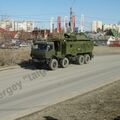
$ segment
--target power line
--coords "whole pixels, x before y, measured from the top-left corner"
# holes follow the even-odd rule
[[[104,21],[105,20],[115,21],[117,20],[112,18],[106,17],[101,17],[95,16],[97,17],[93,16],[86,16],[87,18],[92,19]]]
[[[73,0],[73,3],[72,1],[71,7],[73,7],[76,1],[77,0]]]

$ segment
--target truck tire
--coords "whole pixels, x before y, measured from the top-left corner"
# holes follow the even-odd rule
[[[66,58],[63,58],[60,62],[61,67],[65,68],[68,67],[69,63],[69,62],[68,58],[64,57]]]
[[[84,64],[84,56],[82,55],[78,55],[77,58],[77,62],[76,60],[77,64],[81,65]]]
[[[54,70],[58,68],[58,61],[56,59],[52,59],[49,64],[49,68],[52,70]]]
[[[90,56],[91,55],[87,54],[85,55],[84,56],[84,63],[87,64],[90,62]]]

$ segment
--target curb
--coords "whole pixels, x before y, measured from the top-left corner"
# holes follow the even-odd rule
[[[9,66],[11,67],[6,67],[0,68],[0,72],[1,71],[7,70],[20,68],[20,66]]]

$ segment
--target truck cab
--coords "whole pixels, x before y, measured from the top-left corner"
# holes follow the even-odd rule
[[[37,59],[42,59],[40,58],[45,59],[49,58],[56,53],[55,52],[54,42],[41,41],[37,41],[33,43],[35,44],[32,45],[31,53],[31,57],[34,59],[32,60]]]

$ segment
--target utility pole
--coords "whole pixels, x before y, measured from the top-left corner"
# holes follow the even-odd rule
[[[70,7],[70,32],[72,32],[72,18],[73,12],[72,11],[72,7]]]
[[[70,9],[70,31],[71,33],[74,32],[75,28],[75,15],[73,15],[72,6]]]

